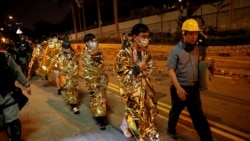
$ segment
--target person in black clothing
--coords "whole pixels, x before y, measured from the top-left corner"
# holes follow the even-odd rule
[[[17,51],[15,43],[12,41],[8,44],[7,50],[8,54],[9,52],[15,61],[16,59],[16,57]]]
[[[17,63],[21,66],[21,70],[22,70],[25,76],[27,76],[28,70],[28,65],[31,58],[32,51],[32,47],[30,45],[28,41],[27,42],[24,36],[20,36],[22,37],[19,39],[21,39],[19,44],[17,46]]]
[[[200,28],[200,31],[198,37],[197,44],[198,44],[201,57],[201,60],[204,61],[205,61],[206,57],[206,50],[208,46],[207,39],[208,37],[203,31],[204,28],[202,28],[204,27]]]

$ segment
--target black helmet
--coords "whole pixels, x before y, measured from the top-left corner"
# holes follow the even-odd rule
[[[70,42],[66,41],[65,40],[62,44],[62,47],[66,49],[72,48],[71,47],[71,46]]]

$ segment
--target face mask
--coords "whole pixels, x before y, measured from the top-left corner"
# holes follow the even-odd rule
[[[187,44],[185,47],[185,50],[188,52],[192,51],[194,49],[195,45],[191,45]]]
[[[139,45],[144,48],[148,46],[149,42],[149,39],[145,38],[146,39],[141,39]]]
[[[96,48],[97,46],[97,42],[89,42],[89,49],[91,50]]]
[[[69,52],[63,51],[63,55],[66,57],[70,56],[69,55]]]
[[[58,41],[57,37],[56,39],[55,37],[52,41],[53,43],[57,43]]]

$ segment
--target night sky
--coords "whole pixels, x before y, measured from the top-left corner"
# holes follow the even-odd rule
[[[57,5],[56,0],[0,0],[0,16],[7,19],[8,15],[13,16],[16,21],[22,22],[22,26],[27,28],[34,29],[34,23],[41,21],[46,21],[50,23],[60,23],[70,11],[70,8],[61,8]],[[147,5],[154,6],[158,7],[161,6],[162,2],[167,0],[118,0],[118,7],[119,17],[129,16],[132,9],[136,9],[141,8]],[[96,0],[85,0],[85,10],[86,18],[88,23],[94,24],[94,22],[98,20],[97,15]],[[113,0],[100,0],[102,20],[106,19],[110,21],[114,20],[113,9]]]
[[[25,27],[33,29],[33,24],[39,21],[44,20],[45,20],[51,23],[57,23],[61,22],[63,18],[67,15],[70,10],[69,8],[59,8],[56,3],[52,0],[0,0],[0,13],[2,17],[6,17],[7,19],[8,15],[11,15],[17,21],[22,22],[22,26]]]

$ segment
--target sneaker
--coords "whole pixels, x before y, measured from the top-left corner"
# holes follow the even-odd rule
[[[131,138],[132,136],[132,135],[128,128],[122,129],[121,127],[121,130],[123,134],[126,138]]]
[[[179,138],[177,136],[176,133],[172,133],[168,131],[167,132],[167,133],[171,138],[175,140]]]
[[[74,114],[80,114],[80,112],[78,108],[76,107],[74,107],[73,110]]]
[[[106,128],[104,124],[100,124],[100,130],[106,130]]]
[[[153,141],[160,141],[160,138],[158,133],[156,134],[155,135],[153,139]]]

